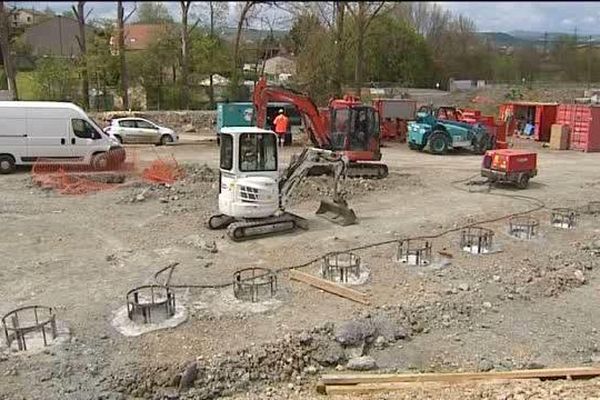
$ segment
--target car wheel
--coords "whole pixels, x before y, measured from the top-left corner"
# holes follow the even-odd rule
[[[109,164],[109,159],[106,153],[101,153],[93,156],[91,161],[91,165],[93,169],[99,171],[103,171],[107,169]]]
[[[8,174],[13,172],[15,168],[15,161],[13,157],[9,155],[4,155],[0,156],[0,173],[3,174]]]
[[[160,144],[163,145],[163,146],[168,144],[173,143],[173,138],[169,135],[163,135],[160,140]]]
[[[430,147],[432,153],[437,154],[443,154],[447,153],[449,145],[447,136],[442,132],[438,131],[433,133],[429,139]]]

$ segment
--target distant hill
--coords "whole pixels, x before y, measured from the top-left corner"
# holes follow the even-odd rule
[[[526,31],[513,31],[508,33],[502,32],[478,32],[477,35],[482,38],[489,40],[497,46],[512,46],[512,47],[530,44],[541,43],[545,40],[551,42],[558,39],[562,36],[574,34],[572,33],[550,32],[544,33],[545,32]],[[578,43],[587,43],[590,35],[578,34]],[[592,41],[596,43],[600,41],[600,35],[592,35]]]
[[[256,42],[265,38],[271,33],[267,30],[263,30],[251,28],[243,29],[243,41],[249,41]],[[225,39],[229,41],[234,41],[237,33],[237,28],[229,28],[227,27],[222,30],[222,34]],[[273,34],[275,38],[282,38],[289,32],[281,30],[273,30]]]
[[[477,35],[483,39],[489,40],[499,46],[509,46],[522,45],[530,42],[529,40],[516,37],[506,33],[500,32],[478,32]]]

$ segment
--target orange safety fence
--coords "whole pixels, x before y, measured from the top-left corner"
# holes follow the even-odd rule
[[[184,176],[184,172],[172,155],[170,160],[163,160],[157,154],[155,160],[150,161],[146,168],[142,168],[137,152],[127,148],[124,161],[122,153],[110,154],[104,169],[74,162],[57,162],[50,159],[38,159],[33,166],[31,171],[33,183],[44,189],[54,190],[61,194],[68,195],[84,195],[103,191],[116,189],[136,182],[159,183],[167,183],[171,184],[180,179]]]
[[[171,184],[185,176],[185,173],[182,167],[180,167],[176,160],[172,156],[170,160],[158,159],[151,162],[149,166],[143,170],[142,175],[143,179],[146,181],[158,183],[166,183]]]

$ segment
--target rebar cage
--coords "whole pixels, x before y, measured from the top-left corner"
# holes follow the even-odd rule
[[[584,208],[584,213],[588,214],[589,215],[596,215],[600,214],[600,201],[590,201]]]
[[[396,257],[396,261],[408,264],[409,265],[426,265],[431,262],[432,252],[432,244],[430,241],[417,239],[407,239],[399,241]]]
[[[141,322],[145,324],[150,323],[159,323],[175,315],[176,305],[175,295],[167,286],[157,285],[145,285],[130,290],[127,294],[127,309],[129,320],[136,322]]]
[[[492,250],[494,233],[492,230],[480,227],[469,227],[462,230],[461,233],[460,245],[463,250],[473,254],[478,254],[487,253]]]
[[[360,257],[355,254],[348,252],[334,252],[326,255],[322,258],[321,273],[322,277],[334,281],[339,280],[339,282],[347,283],[350,276],[354,276],[356,278],[360,278],[360,268],[361,262]]]
[[[277,291],[277,278],[274,272],[266,268],[254,267],[250,267],[234,272],[233,277],[233,285],[234,297],[240,300],[254,302],[266,300],[274,297]]]
[[[551,210],[551,222],[552,226],[565,229],[571,229],[575,226],[577,215],[576,211],[572,209],[568,208],[555,208]]]
[[[2,321],[7,347],[11,347],[12,342],[16,340],[19,352],[28,350],[27,338],[35,335],[36,333],[40,335],[44,346],[49,346],[48,335],[50,335],[52,340],[56,339],[57,333],[55,314],[52,308],[44,306],[34,305],[19,308],[11,311],[2,317]]]
[[[521,239],[532,239],[538,235],[539,221],[533,217],[527,216],[517,216],[510,218],[508,222],[509,226],[509,234],[514,237]]]

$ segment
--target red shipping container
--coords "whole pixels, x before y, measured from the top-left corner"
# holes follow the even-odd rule
[[[557,109],[557,105],[539,105],[536,107],[535,120],[535,128],[534,133],[536,141],[550,142],[551,125],[555,123],[556,119]]]
[[[600,151],[600,107],[596,107],[587,105],[571,104],[561,104],[558,109],[556,123],[569,126],[570,133],[569,136],[569,149],[581,150],[587,152],[595,152]]]
[[[534,136],[535,140],[548,142],[550,140],[551,126],[555,123],[556,119],[558,104],[552,103],[543,103],[535,102],[519,101],[517,102],[509,102],[500,106],[500,119],[506,121],[506,115],[507,113],[513,116],[509,130],[513,131],[512,125],[516,126],[516,122],[517,116],[531,115],[532,119],[531,121],[534,125]]]

